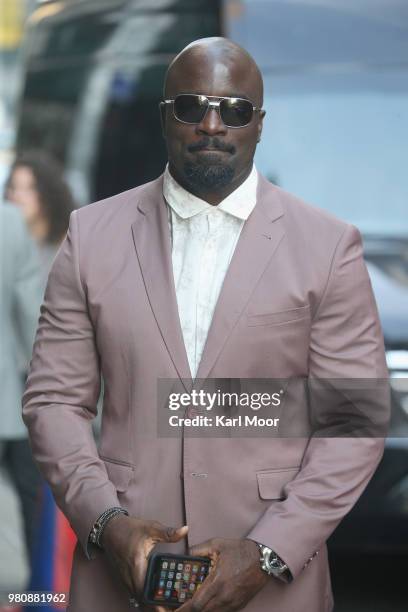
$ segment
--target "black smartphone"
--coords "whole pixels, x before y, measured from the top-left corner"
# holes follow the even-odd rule
[[[209,558],[205,557],[196,557],[185,555],[155,553],[150,557],[145,581],[143,597],[145,603],[153,605],[163,605],[166,607],[177,608],[191,598],[200,587],[209,573],[211,562]]]

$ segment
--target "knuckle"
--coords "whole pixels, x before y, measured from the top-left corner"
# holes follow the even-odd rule
[[[166,527],[165,530],[165,535],[166,539],[170,539],[174,536],[176,529],[172,527]]]

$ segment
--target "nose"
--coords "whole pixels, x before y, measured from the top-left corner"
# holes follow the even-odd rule
[[[204,117],[201,122],[197,124],[196,129],[197,133],[209,135],[226,134],[227,129],[220,116],[219,109],[213,107],[209,107]]]

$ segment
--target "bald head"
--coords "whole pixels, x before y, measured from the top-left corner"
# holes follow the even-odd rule
[[[241,47],[228,39],[216,37],[197,40],[185,47],[172,62],[167,71],[164,87],[164,101],[161,105],[161,118],[168,151],[169,167],[172,176],[186,189],[210,203],[216,205],[243,182],[251,172],[255,150],[261,136],[263,118],[265,113],[262,108],[263,96],[263,85],[261,73],[253,58]]]
[[[224,95],[243,94],[247,91],[249,95],[244,96],[252,100],[258,106],[262,106],[263,98],[263,80],[257,64],[247,51],[232,41],[221,37],[211,37],[197,40],[185,47],[174,59],[167,70],[164,86],[164,96],[168,98],[183,92],[190,91],[188,83],[192,75],[202,76],[209,85],[226,81],[226,86],[229,81],[239,82],[242,91]]]

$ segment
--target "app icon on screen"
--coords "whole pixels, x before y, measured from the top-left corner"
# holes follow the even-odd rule
[[[167,569],[168,567],[168,563],[167,561],[163,561],[162,563],[162,567],[163,569]]]

